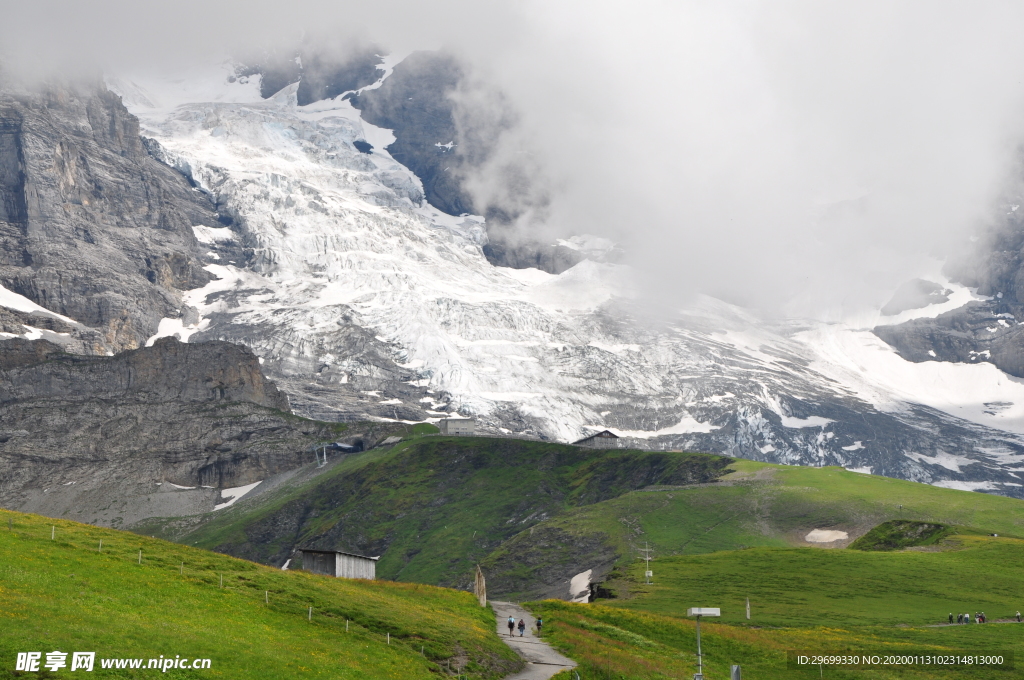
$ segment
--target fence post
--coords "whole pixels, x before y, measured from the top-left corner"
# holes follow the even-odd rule
[[[141,565],[142,555],[142,550],[140,548],[139,552],[138,563],[139,564]]]
[[[220,588],[223,588],[223,574],[220,574]]]
[[[269,604],[269,591],[265,591],[265,604]]]
[[[183,562],[181,562],[179,569],[179,575],[183,575]]]
[[[98,552],[101,553],[102,553],[102,539],[100,539],[99,543]]]
[[[312,608],[311,605],[308,609],[308,620],[311,621],[312,612]]]
[[[54,540],[55,538],[55,526],[52,525],[51,528],[51,540]]]

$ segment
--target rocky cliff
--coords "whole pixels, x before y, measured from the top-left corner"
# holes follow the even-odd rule
[[[80,352],[118,351],[141,346],[156,330],[161,317],[177,318],[183,313],[180,291],[203,285],[210,278],[199,259],[200,247],[191,229],[195,225],[218,225],[217,208],[204,193],[195,190],[184,176],[152,157],[140,137],[138,120],[125,109],[119,97],[98,83],[83,85],[54,85],[30,91],[8,86],[0,91],[0,286],[26,297],[46,309],[76,321],[59,330],[67,336],[46,335]],[[0,332],[24,332],[24,325],[40,328],[31,319],[15,318],[5,311]]]
[[[988,226],[965,242],[948,261],[944,270],[951,280],[973,289],[977,298],[967,304],[943,314],[877,327],[875,334],[898,351],[903,358],[915,362],[940,361],[959,363],[991,363],[1011,376],[1024,377],[1024,331],[1020,325],[1024,320],[1024,209],[1024,173],[1020,174],[1016,186],[1010,189]],[[918,280],[906,283],[883,310],[884,315],[944,302],[949,291],[934,283]],[[1005,405],[995,401],[992,407],[997,411]]]
[[[69,355],[50,342],[17,339],[0,342],[0,505],[114,526],[127,525],[149,516],[169,516],[212,510],[220,495],[218,489],[245,485],[294,470],[313,460],[312,448],[319,442],[360,438],[364,428],[306,420],[290,415],[285,397],[261,373],[258,359],[246,348],[222,342],[184,344],[168,337],[148,348],[127,351],[111,357]]]

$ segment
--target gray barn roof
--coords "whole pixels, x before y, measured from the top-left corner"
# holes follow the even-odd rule
[[[578,445],[596,438],[611,438],[618,439],[619,437],[613,433],[607,430],[605,430],[590,436],[586,437],[575,442],[573,442],[573,445]]]
[[[335,550],[329,550],[313,548],[299,548],[299,551],[304,552],[310,552],[326,554],[341,554],[354,557],[376,561],[379,560],[380,556],[371,557],[343,551]]]

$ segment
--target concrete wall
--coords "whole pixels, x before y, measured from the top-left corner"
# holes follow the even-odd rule
[[[471,435],[475,434],[475,421],[471,419],[446,419],[439,422],[439,428],[442,434],[461,435]]]

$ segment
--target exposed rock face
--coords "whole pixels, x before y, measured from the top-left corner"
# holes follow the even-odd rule
[[[567,270],[585,259],[584,255],[578,251],[559,245],[542,245],[536,242],[514,243],[504,242],[493,230],[489,232],[489,243],[482,249],[489,262],[497,266],[503,266],[518,269],[534,268],[556,274]]]
[[[479,120],[459,109],[460,89],[465,87],[465,72],[455,55],[443,52],[417,52],[404,59],[379,88],[369,90],[350,99],[366,121],[394,132],[396,141],[386,148],[392,157],[413,171],[423,183],[426,200],[433,206],[450,215],[486,213],[489,244],[484,247],[484,254],[493,265],[518,269],[535,268],[555,274],[565,271],[584,259],[584,254],[570,248],[523,238],[512,226],[518,216],[515,210],[479,205],[465,186],[465,178],[485,163],[494,152],[495,137],[508,122],[500,114],[498,119]],[[530,180],[509,169],[510,183],[520,189]],[[512,190],[516,204],[524,200],[523,191]]]
[[[211,509],[218,493],[204,491],[206,507],[193,498],[183,507],[152,502],[151,493],[170,490],[168,482],[182,486],[231,487],[245,485],[311,462],[315,443],[345,438],[345,426],[305,420],[289,414],[286,398],[260,372],[258,359],[246,349],[223,342],[184,344],[165,338],[153,346],[108,357],[68,355],[50,342],[15,339],[0,342],[0,505],[115,526],[159,514],[172,515]]]
[[[112,357],[69,356],[45,341],[8,340],[2,345],[14,347],[0,359],[4,372],[0,379],[0,403],[49,398],[107,399],[130,396],[139,401],[221,402],[246,402],[288,412],[287,398],[262,376],[257,359],[247,348],[222,342],[184,344],[173,338],[162,338],[151,347],[122,353]],[[42,363],[29,363],[28,357],[41,357]]]
[[[896,349],[904,358],[914,362],[939,361],[970,363],[989,362],[1013,376],[1024,377],[1024,333],[1019,325],[1024,319],[1024,208],[1024,172],[1008,193],[1005,201],[996,211],[997,217],[988,228],[957,249],[947,263],[944,271],[952,280],[974,289],[978,295],[990,297],[985,301],[976,301],[936,317],[917,319],[896,325],[879,326],[874,331],[876,335]],[[913,281],[901,287],[883,313],[890,314],[943,301],[941,287],[931,283],[934,289],[926,291],[920,286],[931,282]],[[920,305],[894,304],[916,286]],[[920,299],[925,292],[930,299]]]
[[[343,55],[333,56],[308,48],[298,49],[290,56],[269,55],[257,63],[251,63],[236,69],[237,77],[244,78],[256,76],[260,77],[260,93],[263,98],[270,98],[284,88],[295,83],[299,85],[296,91],[297,101],[300,106],[331,98],[373,84],[381,77],[382,71],[378,68],[383,50],[371,44]]]
[[[393,158],[414,172],[422,180],[426,198],[429,203],[445,213],[456,215],[475,212],[472,199],[461,185],[461,166],[487,150],[467,148],[457,125],[452,97],[464,75],[454,55],[434,52],[416,52],[401,62],[379,88],[370,90],[351,99],[352,105],[361,110],[363,119],[374,125],[392,130],[397,140],[387,148]]]
[[[97,84],[86,86],[53,86],[37,92],[0,90],[0,284],[46,308],[79,322],[84,327],[67,329],[87,352],[117,351],[140,346],[156,331],[160,318],[180,316],[180,291],[203,285],[210,277],[203,269],[192,225],[218,225],[216,209],[208,197],[194,189],[185,177],[152,157],[141,140],[137,119],[124,108],[119,97]]]
[[[1024,330],[1011,312],[998,310],[1009,307],[995,302],[974,302],[932,319],[917,319],[897,325],[875,327],[875,334],[894,348],[906,359],[914,362],[943,361],[958,363],[970,363],[989,362],[1013,376],[1024,377]]]

